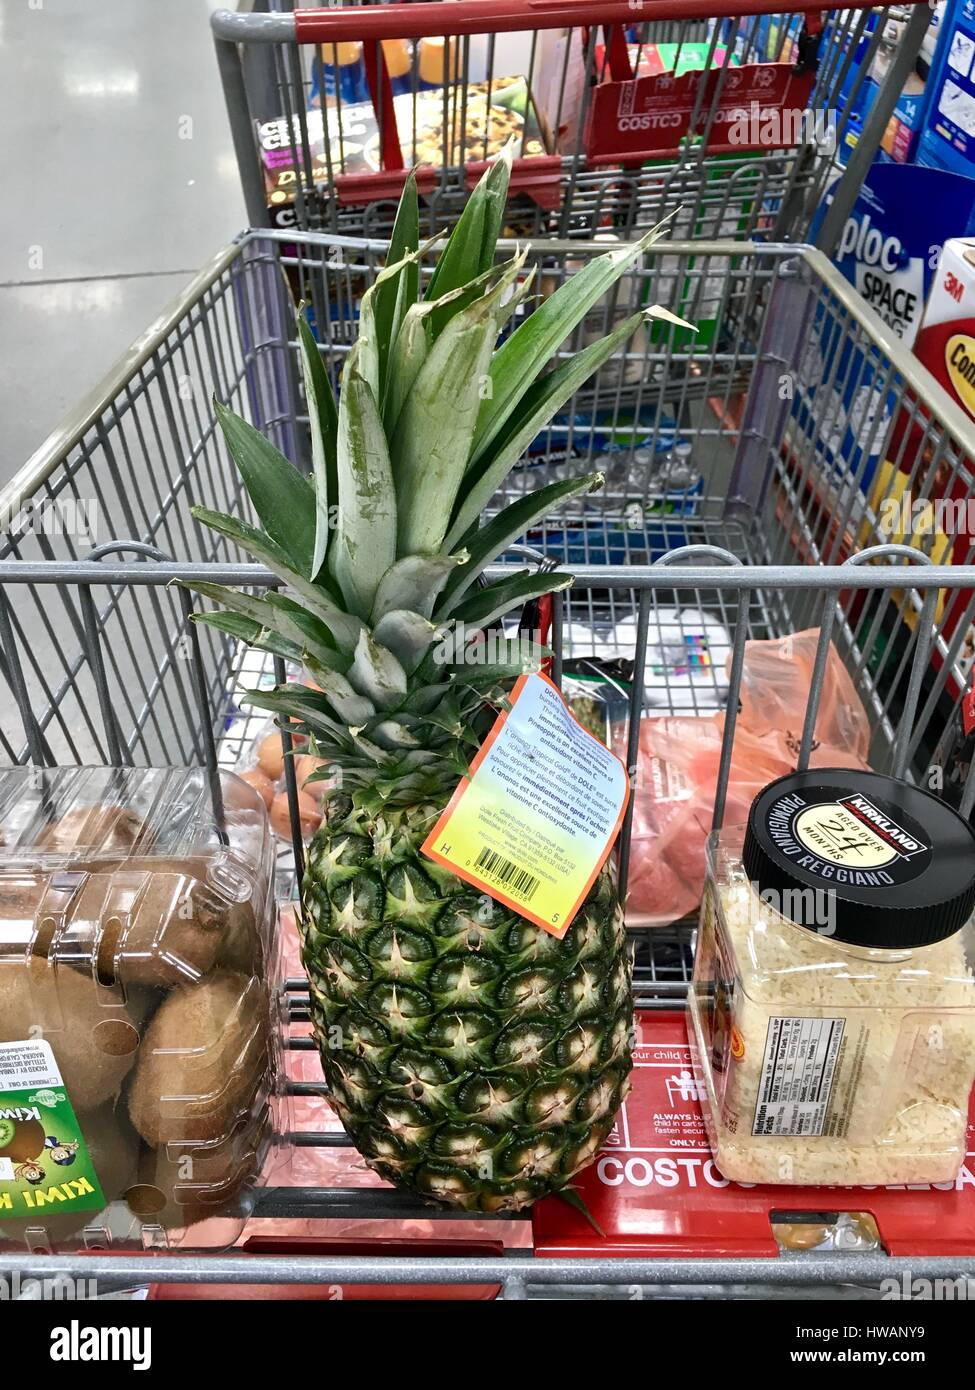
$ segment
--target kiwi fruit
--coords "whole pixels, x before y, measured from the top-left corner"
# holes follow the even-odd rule
[[[205,882],[206,865],[200,861],[173,859],[127,860],[115,873],[116,889],[126,879],[136,893],[128,915],[104,915],[96,955],[96,972],[102,982],[168,987],[197,981],[214,966],[227,923],[227,904]]]
[[[46,881],[42,875],[26,873],[22,876],[15,878],[11,872],[4,872],[3,890],[0,896],[0,917],[6,925],[18,921],[34,923],[43,899]]]
[[[217,959],[218,966],[235,973],[264,976],[265,939],[258,928],[252,903],[228,905],[227,919]]]
[[[230,937],[255,936],[257,925],[251,901],[231,902],[206,879],[212,863],[204,857],[133,857],[115,863],[103,860],[79,863],[73,867],[90,876],[72,904],[71,919],[78,926],[87,919],[93,924],[91,949],[98,979],[104,985],[142,986],[165,989],[198,981],[212,969]]]
[[[0,967],[0,1043],[43,1037],[51,1046],[66,1089],[76,1113],[89,1111],[118,1094],[122,1082],[134,1064],[141,1036],[128,1011],[118,1003],[106,1003],[91,978],[63,966],[53,968],[46,960],[32,959],[25,965],[8,962]]]
[[[268,1071],[269,1016],[267,991],[258,980],[230,972],[218,971],[198,983],[172,992],[159,1007],[147,1029],[129,1094],[129,1112],[136,1129],[149,1145],[223,1139],[250,1108]]]
[[[135,846],[143,827],[143,818],[127,808],[110,805],[93,804],[74,808],[59,818],[48,823],[37,837],[36,848],[50,851],[66,851],[95,847],[100,854],[111,855],[129,851]]]
[[[45,1141],[45,1131],[37,1119],[22,1121],[6,1118],[0,1119],[0,1159],[8,1159],[15,1165],[37,1158],[43,1149]]]
[[[143,1224],[160,1225],[168,1229],[185,1228],[214,1217],[232,1218],[258,1172],[264,1134],[268,1131],[269,1121],[266,1111],[257,1125],[246,1125],[241,1132],[216,1144],[194,1145],[166,1145],[143,1153],[135,1182],[124,1195],[129,1209]]]
[[[0,939],[7,943],[16,942],[36,956],[47,956],[56,932],[63,921],[63,909],[71,900],[70,890],[60,888],[52,890],[50,876],[39,871],[15,876],[9,872],[4,874],[2,892],[0,896]]]
[[[140,1140],[129,1119],[125,1105],[108,1103],[84,1115],[80,1120],[80,1127],[102,1190],[107,1202],[115,1201],[122,1197],[135,1179],[141,1147]]]

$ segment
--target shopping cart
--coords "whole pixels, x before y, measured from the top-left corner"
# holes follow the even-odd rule
[[[416,165],[429,231],[451,224],[484,163],[510,137],[516,142],[509,220],[519,235],[587,238],[607,229],[626,237],[676,211],[675,236],[804,240],[831,179],[838,179],[819,245],[835,245],[919,52],[931,15],[925,4],[824,10],[810,2],[781,11],[772,0],[752,0],[731,10],[715,0],[456,0],[452,3],[336,5],[271,13],[217,11],[211,20],[250,225],[387,236],[406,167]],[[872,103],[865,100],[877,58],[882,77]],[[407,43],[417,44],[418,60],[411,63]]]
[[[602,469],[606,487],[523,537],[536,551],[574,567],[646,565],[685,545],[715,545],[749,565],[836,564],[877,542],[908,540],[935,562],[975,563],[971,527],[952,537],[896,522],[908,503],[922,512],[928,498],[945,495],[962,515],[975,495],[971,421],[820,253],[809,248],[748,243],[658,243],[567,341],[565,355],[642,305],[660,302],[701,326],[697,336],[671,324],[654,324],[611,359],[530,447],[498,503],[571,472]],[[236,562],[236,552],[188,517],[190,502],[245,513],[247,499],[213,426],[213,395],[245,415],[301,467],[307,460],[308,425],[296,360],[293,304],[303,297],[312,307],[325,362],[335,380],[353,336],[359,300],[382,262],[386,244],[321,234],[248,233],[219,254],[0,493],[0,560],[79,561],[95,544],[125,539],[184,562]],[[198,736],[179,610],[163,605],[148,626],[129,612],[130,595],[122,589],[97,616],[108,636],[106,679],[114,684],[119,747],[138,762],[182,761]],[[8,621],[25,647],[25,673],[37,738],[58,761],[104,760],[111,752],[95,713],[97,692],[77,639],[85,632],[85,615],[75,607],[56,621],[48,594],[26,587]],[[917,639],[918,599],[896,587],[873,604],[842,594],[837,635],[877,724],[878,757],[891,749]],[[971,657],[975,596],[960,585],[937,607],[931,682],[909,738],[912,767],[919,772],[935,741],[933,726],[964,688]],[[815,607],[808,589],[749,589],[748,636],[769,635],[808,625]],[[529,248],[546,294],[602,246],[541,240]],[[210,630],[200,634],[210,692],[226,690],[234,652],[226,640]],[[13,697],[0,687],[0,749],[18,761],[27,746],[11,740]],[[610,595],[603,639],[632,611],[633,598]],[[592,641],[587,614],[565,629],[568,656]],[[693,690],[687,709],[702,714],[724,699],[716,686]],[[710,606],[726,633],[735,628],[737,608]]]
[[[705,325],[703,346],[677,327],[664,324],[609,362],[536,444],[509,484],[512,492],[602,459],[609,481],[598,508],[547,520],[523,539],[526,546],[575,570],[576,584],[555,607],[555,675],[570,658],[628,642],[634,668],[623,742],[633,767],[647,692],[646,652],[659,637],[662,609],[706,613],[728,633],[727,652],[682,712],[728,711],[716,803],[728,784],[744,642],[816,624],[841,653],[872,720],[874,767],[920,777],[967,681],[975,583],[970,547],[947,556],[930,535],[909,546],[889,545],[885,503],[900,495],[884,468],[923,500],[940,488],[961,499],[972,497],[975,427],[821,255],[810,248],[727,242],[657,245],[581,335],[638,303],[663,302]],[[259,727],[240,704],[241,687],[283,675],[217,632],[187,624],[190,599],[170,581],[199,577],[259,590],[276,581],[188,519],[193,500],[247,515],[247,504],[214,426],[213,394],[243,413],[300,464],[308,425],[297,384],[292,300],[300,294],[313,305],[325,364],[334,373],[350,344],[357,302],[381,263],[386,246],[361,239],[262,231],[247,234],[221,252],[0,494],[0,750],[9,763],[234,764]],[[422,1245],[384,1254],[362,1241],[350,1256],[348,1229],[368,1220],[438,1219],[435,1211],[389,1189],[316,1183],[290,1188],[275,1181],[258,1194],[255,1221],[344,1221],[344,1253],[208,1255],[163,1251],[105,1256],[0,1255],[0,1268],[40,1277],[57,1272],[112,1283],[248,1282],[477,1286],[515,1297],[579,1287],[786,1290],[846,1282],[868,1285],[909,1265],[874,1249],[798,1260],[564,1257],[532,1255],[530,1218],[515,1224],[521,1242],[504,1254],[478,1229],[479,1253],[427,1253]],[[680,1009],[689,980],[693,923],[632,930],[638,1007],[646,1020]],[[530,247],[544,278],[558,282],[599,245],[542,241]],[[975,1273],[970,1252],[938,1254],[933,1247],[908,1261],[917,1278]],[[333,1131],[295,1133],[297,1151],[332,1165],[347,1141]],[[285,980],[295,1056],[309,1049],[304,983]],[[796,761],[808,757],[824,671],[817,665]],[[303,1078],[290,1086],[296,1102],[321,1086]],[[621,840],[621,878],[631,867],[628,824]],[[282,893],[291,891],[291,865],[282,851]],[[677,449],[683,484],[672,486]],[[639,452],[664,460],[653,470]]]

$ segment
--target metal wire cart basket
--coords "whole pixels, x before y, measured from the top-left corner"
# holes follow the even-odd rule
[[[702,326],[697,338],[673,324],[654,324],[609,362],[534,444],[507,486],[512,494],[596,463],[607,486],[570,514],[547,520],[523,539],[529,555],[573,569],[577,580],[554,610],[555,675],[570,659],[613,651],[633,664],[622,742],[635,766],[641,713],[727,713],[717,795],[719,820],[729,776],[746,640],[821,627],[805,723],[796,733],[796,764],[809,759],[830,639],[836,647],[871,718],[873,768],[922,779],[969,680],[975,593],[970,527],[951,538],[918,519],[930,497],[950,497],[965,517],[972,495],[975,428],[817,251],[802,246],[677,240],[657,245],[580,328],[569,352],[635,306],[661,302]],[[227,635],[188,626],[189,595],[168,583],[191,575],[259,590],[276,581],[188,519],[194,500],[244,515],[247,504],[215,427],[212,397],[234,406],[302,467],[307,458],[307,413],[298,387],[292,301],[310,302],[326,366],[336,377],[350,341],[358,300],[382,263],[385,244],[331,234],[253,231],[222,250],[4,489],[0,590],[0,750],[8,764],[234,764],[254,731],[238,704],[239,688],[270,676]],[[321,1095],[322,1082],[296,1077],[287,1085],[296,1113],[291,1139],[303,1174],[290,1186],[277,1168],[250,1215],[260,1232],[245,1255],[24,1253],[0,1256],[3,1267],[40,1276],[69,1273],[116,1283],[269,1282],[412,1288],[432,1284],[515,1297],[583,1289],[762,1293],[848,1284],[864,1288],[909,1266],[914,1275],[975,1274],[975,1244],[959,1233],[948,1248],[925,1226],[910,1257],[889,1237],[802,1257],[780,1253],[772,1235],[809,1213],[762,1211],[766,1245],[678,1258],[682,1245],[552,1246],[540,1219],[466,1224],[470,1237],[437,1244],[437,1212],[334,1167],[352,1156],[338,1127],[301,1126],[300,1105]],[[693,921],[630,927],[642,1029],[673,1019],[689,982]],[[692,638],[703,621],[722,631],[699,678],[687,683],[646,660],[668,623]],[[602,248],[591,243],[541,241],[532,246],[544,294]],[[304,981],[280,982],[289,1017],[287,1045],[298,1058],[310,1049]],[[342,1231],[339,1245],[276,1247],[273,1222],[312,1221],[311,1235]],[[866,1194],[837,1190],[830,1218],[866,1206]],[[620,875],[634,872],[629,823],[621,840]],[[281,893],[290,893],[294,863],[282,848]],[[401,1221],[430,1223],[422,1240],[405,1236]]]
[[[417,166],[428,226],[434,231],[455,217],[482,167],[509,138],[516,143],[510,215],[513,234],[586,238],[609,226],[624,237],[675,212],[675,236],[803,240],[830,184],[835,205],[820,228],[819,245],[829,248],[842,228],[921,47],[931,11],[924,5],[822,9],[810,3],[777,10],[775,0],[756,0],[735,12],[711,0],[456,0],[449,4],[334,4],[321,8],[273,4],[218,11],[211,20],[250,225],[387,236],[406,167]],[[866,101],[870,73],[877,73],[876,92]]]

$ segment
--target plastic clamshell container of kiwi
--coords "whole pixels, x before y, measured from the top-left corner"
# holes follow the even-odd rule
[[[274,989],[277,961],[273,842],[263,800],[255,790],[228,772],[213,778],[202,769],[20,768],[0,771],[0,1249],[226,1248],[239,1237],[260,1181],[282,1156],[276,1146],[279,1066]]]
[[[796,772],[771,783],[753,800],[747,824],[712,834],[688,1012],[689,1041],[715,1166],[735,1182],[874,1186],[953,1183],[965,1158],[969,1099],[975,1074],[975,831],[946,803],[918,787],[854,768]]]

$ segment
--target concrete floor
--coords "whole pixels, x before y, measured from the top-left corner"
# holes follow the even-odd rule
[[[4,196],[0,205],[0,484],[10,477],[60,420],[213,252],[244,225],[245,217],[208,23],[215,0],[0,0],[0,109],[4,132]]]

